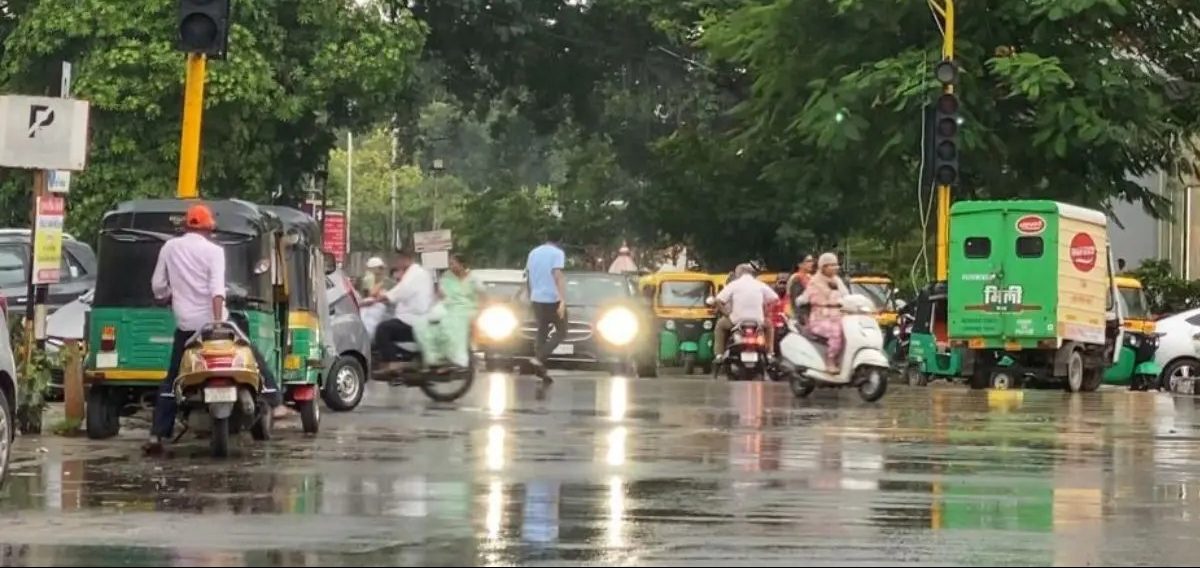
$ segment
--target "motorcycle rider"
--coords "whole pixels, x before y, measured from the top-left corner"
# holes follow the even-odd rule
[[[786,286],[787,292],[786,297],[789,302],[789,308],[794,310],[796,300],[801,297],[810,280],[814,270],[814,259],[812,255],[805,255],[800,263],[797,264],[795,272],[789,277]]]
[[[733,280],[722,289],[716,298],[716,306],[718,311],[724,314],[716,323],[714,337],[714,348],[717,352],[716,363],[722,363],[726,349],[727,338],[734,325],[746,322],[757,323],[765,332],[766,345],[773,345],[773,329],[769,324],[770,308],[779,301],[779,297],[772,288],[755,277],[753,264],[745,263],[735,268]]]
[[[381,290],[376,293],[376,300],[385,301],[394,306],[393,318],[380,323],[375,333],[375,347],[383,363],[382,370],[388,371],[400,366],[399,357],[395,343],[416,341],[413,329],[414,325],[419,325],[431,310],[435,300],[435,291],[433,279],[429,272],[416,262],[412,251],[402,250],[397,253],[394,265],[398,282],[386,292]]]
[[[827,252],[820,256],[817,263],[818,271],[812,278],[802,296],[811,308],[807,328],[809,332],[825,338],[828,346],[825,353],[827,372],[834,375],[840,372],[839,362],[844,343],[842,323],[841,299],[848,294],[848,289],[838,274],[840,268],[837,255]]]

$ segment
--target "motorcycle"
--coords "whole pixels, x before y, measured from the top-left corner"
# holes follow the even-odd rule
[[[428,366],[423,362],[421,345],[415,341],[399,341],[394,343],[398,356],[395,368],[377,370],[372,374],[376,380],[387,381],[393,386],[417,387],[427,396],[437,402],[452,402],[464,396],[470,389],[475,379],[477,365],[474,357],[469,357],[467,367],[460,367],[446,364]],[[376,352],[372,360],[383,363],[389,363]],[[438,325],[437,320],[431,320],[430,325]],[[441,388],[449,386],[446,391]]]
[[[729,337],[722,362],[714,368],[714,377],[718,377],[723,369],[729,380],[753,380],[762,378],[767,369],[768,349],[766,345],[765,333],[756,322],[742,322],[735,325]]]
[[[843,313],[842,324],[844,340],[841,369],[837,374],[831,374],[825,365],[826,340],[790,323],[790,332],[781,342],[781,365],[789,377],[790,385],[796,397],[807,397],[817,386],[841,388],[850,387],[857,388],[861,397],[868,402],[878,401],[886,393],[890,364],[883,347],[883,335],[872,313],[874,308],[870,300],[863,296],[854,294],[844,297],[840,306]]]
[[[272,428],[272,410],[263,395],[263,382],[248,338],[238,327],[228,322],[214,322],[204,326],[189,341],[182,357],[178,376],[173,387],[179,410],[179,419],[186,427],[191,426],[194,413],[205,412],[211,427],[210,448],[213,457],[227,457],[230,437],[248,426],[255,441],[270,440]]]

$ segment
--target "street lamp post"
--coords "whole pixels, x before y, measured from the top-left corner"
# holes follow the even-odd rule
[[[439,192],[440,178],[445,168],[443,160],[439,158],[432,161],[432,169],[434,173],[433,187],[432,222],[432,230],[440,230],[440,197]]]

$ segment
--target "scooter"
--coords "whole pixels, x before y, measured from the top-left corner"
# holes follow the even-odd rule
[[[421,347],[417,341],[400,341],[394,343],[398,357],[395,368],[389,369],[378,369],[372,373],[375,380],[387,381],[393,386],[417,387],[429,398],[437,402],[452,402],[464,396],[470,389],[475,379],[477,365],[474,356],[470,356],[467,368],[447,365],[428,366],[422,361]],[[388,363],[376,351],[373,355],[373,361]],[[431,325],[437,325],[437,321],[431,321]]]
[[[766,370],[768,378],[772,381],[783,381],[789,379],[780,363],[781,357],[780,348],[783,339],[789,332],[788,319],[785,313],[779,312],[772,315],[772,323],[774,330],[774,337],[772,349],[774,357],[767,366]]]
[[[179,420],[187,427],[191,427],[194,412],[204,411],[211,426],[210,449],[213,457],[227,457],[230,436],[248,426],[255,441],[270,440],[272,428],[272,410],[263,396],[263,382],[249,340],[238,327],[228,322],[215,322],[206,325],[190,339],[181,360],[179,374],[173,387],[179,406]]]
[[[730,334],[723,358],[719,365],[714,366],[714,378],[718,377],[723,370],[726,374],[727,378],[732,381],[741,380],[754,380],[762,378],[767,369],[768,350],[765,334],[756,322],[741,322],[736,324]]]
[[[840,307],[845,315],[842,320],[844,343],[841,368],[837,375],[829,373],[825,365],[826,341],[789,322],[790,332],[781,343],[781,364],[790,377],[790,385],[795,397],[806,397],[818,386],[839,388],[852,387],[857,388],[861,397],[868,402],[878,401],[886,393],[890,364],[883,348],[883,335],[872,313],[874,309],[872,301],[861,295],[849,295],[843,298]]]

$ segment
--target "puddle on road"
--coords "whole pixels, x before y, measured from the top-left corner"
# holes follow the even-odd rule
[[[859,562],[1049,564],[1188,561],[1177,541],[1192,538],[1195,518],[1200,518],[1200,447],[1195,442],[1200,409],[1195,399],[1113,391],[1080,397],[1048,391],[982,393],[953,388],[896,389],[878,406],[832,392],[818,392],[813,400],[794,401],[783,385],[699,381],[563,380],[542,396],[526,382],[490,375],[457,408],[431,407],[389,391],[357,413],[326,416],[327,426],[315,441],[290,432],[263,448],[248,441],[228,462],[208,460],[200,443],[187,444],[171,459],[143,459],[131,440],[104,442],[97,454],[80,442],[20,460],[0,500],[0,565],[338,565],[570,563],[670,563],[743,561],[828,563]]]

